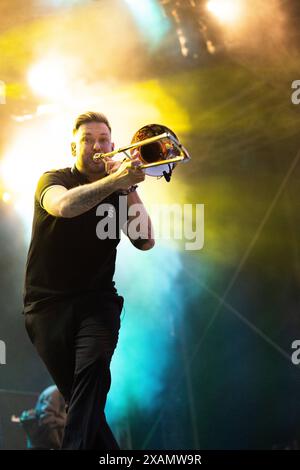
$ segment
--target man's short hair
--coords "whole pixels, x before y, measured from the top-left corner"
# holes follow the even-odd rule
[[[75,121],[74,127],[73,130],[73,136],[76,133],[81,125],[92,122],[97,122],[106,124],[110,131],[111,133],[111,127],[107,118],[104,114],[90,111],[79,115]]]

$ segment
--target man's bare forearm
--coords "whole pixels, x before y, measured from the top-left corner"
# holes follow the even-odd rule
[[[71,218],[83,214],[98,204],[114,192],[119,189],[117,182],[117,180],[114,175],[110,175],[97,181],[70,189],[62,195],[59,201],[60,213],[62,217]]]

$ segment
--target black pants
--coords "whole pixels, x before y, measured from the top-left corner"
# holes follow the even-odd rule
[[[110,365],[111,359],[118,340],[118,334],[120,326],[120,316],[123,305],[123,297],[113,294],[109,294],[97,299],[86,296],[70,301],[62,301],[53,303],[38,313],[26,313],[25,318],[25,323],[28,334],[58,388],[64,397],[68,407],[67,420],[62,447],[64,449],[82,449],[115,450],[119,447],[106,421],[104,410],[107,396],[111,384]]]

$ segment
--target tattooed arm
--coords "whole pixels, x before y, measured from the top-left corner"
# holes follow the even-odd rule
[[[127,189],[128,187],[144,180],[145,176],[143,172],[132,165],[132,163],[124,162],[117,171],[94,182],[73,188],[68,190],[63,186],[59,185],[55,185],[48,188],[42,197],[41,204],[48,213],[56,217],[72,218],[86,212],[99,203],[112,193],[120,189]]]

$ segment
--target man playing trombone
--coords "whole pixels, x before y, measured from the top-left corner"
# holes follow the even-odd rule
[[[40,178],[36,191],[32,235],[26,267],[24,301],[25,325],[30,338],[67,403],[68,413],[62,449],[87,449],[108,450],[119,449],[118,445],[106,421],[104,409],[111,381],[110,362],[117,343],[124,298],[118,294],[113,280],[117,246],[120,240],[120,225],[116,237],[97,237],[96,226],[99,219],[96,212],[99,204],[109,204],[118,224],[119,198],[127,195],[127,208],[134,204],[139,204],[143,222],[139,236],[133,236],[129,231],[125,230],[133,245],[140,250],[150,250],[154,245],[153,230],[151,220],[136,191],[136,185],[144,181],[145,176],[138,159],[114,162],[110,159],[95,159],[94,154],[111,152],[114,146],[111,140],[111,129],[107,118],[100,113],[88,112],[79,116],[75,122],[72,152],[76,159],[73,167],[46,172]]]

